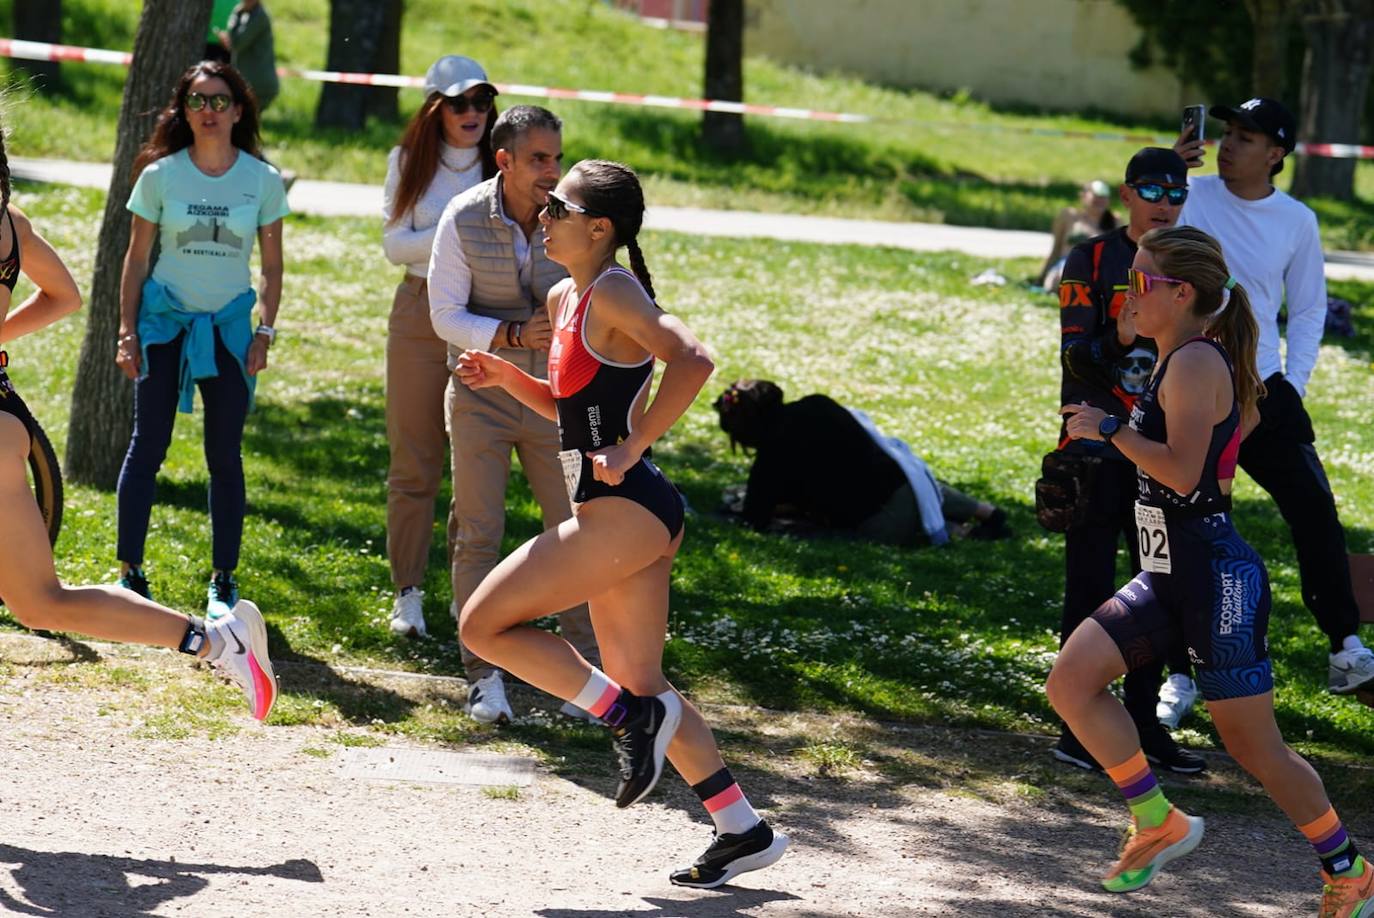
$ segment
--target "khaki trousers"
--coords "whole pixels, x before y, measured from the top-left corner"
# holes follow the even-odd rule
[[[447,389],[446,399],[452,448],[453,511],[456,527],[452,561],[453,596],[459,609],[500,559],[506,512],[506,495],[513,450],[516,454],[542,512],[544,527],[549,529],[570,518],[572,512],[557,451],[561,448],[556,424],[524,406],[500,389],[470,390],[456,382]],[[600,657],[586,604],[582,604],[558,616],[563,635],[592,665],[600,667]],[[468,681],[484,677],[496,669],[459,644]]]
[[[387,482],[387,553],[395,589],[422,585],[433,535],[435,502],[441,483],[449,438],[446,428],[445,393],[451,377],[447,364],[447,344],[433,331],[425,278],[408,274],[397,287],[389,320],[386,353],[386,423],[390,454]],[[452,509],[448,527],[453,530]]]

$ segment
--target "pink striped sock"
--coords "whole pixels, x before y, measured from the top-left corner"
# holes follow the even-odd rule
[[[589,679],[577,696],[571,699],[570,703],[603,720],[621,693],[621,687],[598,669],[593,667]]]
[[[722,769],[692,787],[702,801],[713,821],[717,832],[723,834],[741,834],[757,826],[762,819],[749,802],[727,768]]]

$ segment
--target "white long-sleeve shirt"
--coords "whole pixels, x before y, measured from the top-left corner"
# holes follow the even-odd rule
[[[1310,208],[1278,189],[1260,200],[1246,200],[1230,192],[1218,175],[1190,178],[1190,193],[1179,222],[1196,227],[1218,239],[1230,271],[1247,292],[1260,331],[1256,358],[1261,379],[1280,373],[1303,396],[1315,365],[1325,323],[1327,300],[1323,255],[1316,216]],[[1288,313],[1286,362],[1280,352],[1280,338],[1277,317],[1286,295]]]
[[[480,155],[477,148],[457,148],[441,144],[441,161],[431,182],[409,212],[393,222],[401,169],[401,147],[395,147],[390,151],[383,198],[383,247],[386,258],[394,264],[405,266],[408,274],[426,277],[436,224],[450,200],[482,181]]]
[[[428,289],[432,324],[437,335],[459,349],[488,350],[501,324],[500,320],[472,313],[468,308],[471,289],[471,271],[460,241],[455,212],[463,205],[466,195],[460,195],[450,201],[439,221],[429,258]],[[530,297],[533,284],[533,247],[521,226],[505,215],[499,176],[496,196],[498,214],[511,230],[520,284],[526,295]]]

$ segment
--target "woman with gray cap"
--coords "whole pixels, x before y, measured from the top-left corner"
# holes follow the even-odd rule
[[[387,506],[387,549],[396,595],[390,626],[394,633],[423,638],[426,634],[421,588],[433,533],[434,503],[444,470],[446,442],[444,393],[450,379],[446,343],[435,334],[431,321],[426,278],[435,228],[449,200],[497,173],[489,136],[497,117],[495,98],[498,92],[476,60],[448,54],[432,64],[425,77],[425,99],[388,159],[383,206],[383,249],[388,260],[407,269],[396,291],[388,325],[386,399],[386,420],[390,454]]]

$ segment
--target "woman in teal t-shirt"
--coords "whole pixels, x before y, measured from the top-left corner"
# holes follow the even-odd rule
[[[282,218],[289,212],[280,174],[260,158],[257,108],[242,76],[228,64],[203,60],[183,73],[151,136],[134,161],[135,185],[127,206],[133,215],[131,237],[123,267],[117,363],[135,383],[133,434],[118,481],[118,553],[122,585],[148,597],[143,558],[157,474],[169,446],[176,411],[191,412],[195,388],[200,390],[205,411],[204,444],[208,468],[213,570],[208,591],[207,613],[212,619],[227,613],[239,599],[236,578],[246,501],[241,455],[242,436],[257,373],[265,368],[282,287]],[[256,330],[250,319],[255,301],[250,262],[255,234],[261,246],[262,294]],[[160,256],[149,277],[150,252],[155,238],[161,241]]]

